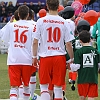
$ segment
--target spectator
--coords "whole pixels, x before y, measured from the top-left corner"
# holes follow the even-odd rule
[[[15,12],[17,10],[20,5],[18,1],[15,6]]]
[[[7,17],[7,12],[5,8],[6,7],[2,7],[1,14],[0,16],[3,17],[3,16]]]
[[[3,2],[0,2],[0,15],[1,17],[2,8],[5,8],[6,11],[6,7],[5,2],[1,1]]]
[[[3,0],[0,4],[1,7],[5,7],[6,8],[5,2]]]
[[[42,4],[39,0],[38,3],[34,8],[35,16],[35,21],[38,19],[37,16],[38,13],[41,8],[42,10],[43,6]]]
[[[30,2],[29,7],[31,9],[34,11],[34,7],[33,2]]]
[[[3,17],[1,22],[3,23],[7,23],[8,22],[7,17],[3,16],[5,17]]]
[[[12,17],[13,13],[9,13],[8,17],[9,21],[11,17]]]
[[[25,1],[24,0],[23,5],[27,5],[27,2]]]
[[[43,8],[43,6],[41,2],[39,0],[38,3],[35,8],[36,8],[35,11],[36,15],[39,11],[39,10]]]
[[[7,8],[8,12],[8,16],[10,13],[14,13],[14,7],[12,1],[10,1]]]

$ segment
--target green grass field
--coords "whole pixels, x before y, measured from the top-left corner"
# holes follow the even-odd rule
[[[1,55],[3,54],[0,54],[0,99],[4,99],[9,98],[9,90],[10,88],[9,83],[8,72],[7,68],[8,68],[6,64],[7,55],[5,54]],[[66,75],[67,88],[66,86],[66,96],[68,100],[79,100],[79,99],[77,91],[77,87],[75,91],[72,91],[69,84],[68,83],[68,72]],[[99,75],[99,97],[94,100],[100,100],[100,73]],[[39,84],[38,79],[37,77],[37,89],[39,89]],[[38,90],[36,90],[36,92],[38,95],[40,91]],[[36,76],[38,77],[38,75]]]

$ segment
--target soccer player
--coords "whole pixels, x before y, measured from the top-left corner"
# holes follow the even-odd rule
[[[36,100],[37,98],[36,94],[35,96],[34,94],[36,87],[36,71],[37,71],[36,67],[34,67],[33,72],[30,78],[29,89],[30,87],[30,100]],[[30,9],[29,12],[29,16],[27,20],[29,23],[33,25],[33,30],[34,34],[33,32],[33,37],[34,39],[34,35],[36,30],[36,22],[34,20],[34,11]]]
[[[79,40],[79,36],[78,38],[79,34],[75,28],[74,32],[74,36],[75,38],[76,39],[72,40],[72,44],[74,53],[76,53],[74,52],[82,47],[82,46]],[[75,82],[77,78],[77,72],[72,72],[74,71],[69,70],[69,83],[71,83],[71,88],[74,92],[75,88]]]
[[[73,72],[71,70],[69,70],[69,82],[71,84],[71,88],[74,91],[75,90],[75,82],[77,77],[77,72]],[[75,15],[72,18],[69,19],[66,19],[67,22],[67,21],[70,27],[71,30],[71,33],[74,36],[75,33],[75,23],[74,23],[74,20],[75,20]],[[74,49],[75,47],[73,46],[73,51],[75,52],[75,49]],[[74,43],[76,43],[76,41],[75,41],[76,39],[72,40],[75,41]],[[73,43],[72,43],[73,44]]]
[[[41,100],[50,100],[50,96],[49,94],[48,87],[49,83],[55,84],[54,85],[54,93],[55,97],[54,100],[63,100],[63,96],[62,85],[66,84],[65,83],[66,69],[66,58],[65,56],[66,52],[64,42],[66,43],[66,47],[68,52],[71,59],[73,59],[73,51],[71,43],[72,38],[70,37],[70,33],[68,23],[63,18],[58,15],[58,11],[57,11],[59,4],[59,0],[47,0],[47,6],[49,11],[49,15],[45,16],[46,17],[41,18],[37,21],[36,28],[36,35],[34,36],[33,49],[33,65],[37,67],[39,63],[39,78],[40,82],[41,96]],[[39,50],[38,53],[38,54],[40,57],[40,63],[38,62],[37,57],[37,48]],[[40,40],[40,44],[39,49],[38,48],[38,40]]]
[[[34,92],[36,87],[36,69],[34,66],[33,71],[33,72],[30,78],[29,89],[30,87],[30,100],[36,100],[37,96],[35,94],[34,96]],[[29,10],[29,17],[27,19],[28,22],[33,25],[33,36],[34,38],[34,33],[36,29],[36,22],[32,20],[34,20],[34,11],[30,9]],[[23,83],[20,87],[19,85],[19,98],[22,98],[23,96]],[[18,10],[17,9],[14,13],[14,20],[12,22],[14,21],[15,22],[19,20],[18,14]],[[10,22],[11,22],[11,21],[10,20]]]
[[[72,71],[78,71],[78,91],[80,98],[80,100],[86,100],[86,97],[88,97],[88,100],[94,100],[95,97],[98,97],[98,64],[99,66],[99,70],[100,68],[100,55],[96,49],[91,46],[90,47],[90,42],[91,34],[87,31],[83,31],[79,33],[79,35],[80,43],[81,43],[83,47],[79,49],[75,52],[74,61],[74,65],[73,62],[70,66]]]
[[[14,18],[13,22],[15,22],[19,20],[18,11],[17,9],[14,13]]]
[[[68,80],[71,85],[71,88],[72,90],[75,90],[75,80],[76,80],[77,74],[76,72],[73,72],[71,70],[69,70],[69,80]],[[74,39],[75,23],[74,24],[75,16],[72,17],[72,18],[69,19],[66,19],[67,23],[69,24],[69,27],[70,27],[70,33],[74,41],[75,38]],[[60,13],[57,14],[62,17]],[[65,94],[65,93],[62,93]],[[70,66],[70,64],[69,65]],[[64,91],[63,91],[64,92]]]
[[[70,28],[72,32],[72,35],[74,35],[75,30],[75,26],[74,19],[75,21],[75,16],[71,17],[73,18],[67,19],[66,20],[69,24]]]
[[[30,100],[36,100],[37,98],[37,97],[34,93],[34,92],[36,88],[36,70],[37,70],[35,66],[33,69],[33,72],[30,78],[29,86],[30,90]],[[33,36],[32,34],[34,40],[34,36],[36,28],[36,22],[34,20],[34,11],[30,9],[29,10],[29,15],[27,19],[27,23],[28,21],[31,25],[32,23],[33,29]],[[22,98],[23,96],[23,85],[19,86],[19,98]]]
[[[22,83],[22,81],[24,85],[23,92],[24,96],[23,99],[25,100],[29,100],[30,95],[29,84],[30,77],[33,72],[32,71],[33,68],[32,63],[32,54],[31,49],[33,38],[32,36],[33,32],[33,27],[29,22],[28,24],[27,20],[29,13],[29,8],[27,6],[23,5],[18,8],[19,21],[13,22],[8,25],[4,33],[3,34],[2,40],[5,42],[9,42],[8,55],[7,62],[9,75],[11,89],[10,90],[10,100],[18,100],[18,88]]]
[[[50,100],[54,100],[54,88],[53,90],[54,86],[51,82],[49,85]],[[66,65],[68,68],[69,64],[70,66],[71,60],[69,56],[67,52],[66,54]],[[62,86],[63,94],[63,100],[67,100],[66,96],[65,95],[66,87],[66,83]]]

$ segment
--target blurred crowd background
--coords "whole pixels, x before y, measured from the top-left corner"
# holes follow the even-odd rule
[[[15,0],[10,1],[8,0],[10,2],[5,2],[6,0],[1,0],[3,1],[0,0],[0,22],[0,28],[2,28],[3,24],[1,24],[2,23],[7,23],[12,15],[13,15],[16,9],[21,5],[27,5],[30,9],[34,10],[35,14],[34,18],[35,16],[35,20],[36,22],[38,18],[38,14],[39,10],[43,8],[47,10],[47,8],[45,2],[47,0],[24,0],[26,1],[22,0],[16,0],[16,2],[17,3],[13,4],[14,2],[13,1]],[[96,0],[93,4],[84,6],[83,8],[83,12],[87,12],[89,10],[94,10],[98,12],[100,11],[100,0]],[[63,5],[65,7],[68,1],[69,0],[58,0],[60,1],[60,5]]]

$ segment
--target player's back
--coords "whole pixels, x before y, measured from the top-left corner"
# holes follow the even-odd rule
[[[40,34],[40,40],[41,44],[40,42],[39,56],[43,56],[43,57],[47,56],[62,55],[66,54],[64,43],[65,40],[65,42],[69,41],[70,37],[69,36],[70,31],[69,33],[68,27],[69,27],[65,20],[61,17],[57,15],[48,15],[44,17],[39,19],[37,22],[37,27],[36,31],[37,30],[36,32],[37,34],[40,33],[39,36]]]
[[[13,64],[24,64],[31,65],[32,63],[32,58],[31,60],[32,56],[31,53],[32,37],[33,29],[32,30],[32,25],[30,24],[25,20],[19,20],[19,21],[11,23],[6,29],[6,35],[4,32],[3,40],[8,42],[9,41],[10,46],[9,44],[8,55],[8,64],[12,65]]]
[[[74,57],[75,64],[77,61],[78,65],[80,62],[80,69],[78,71],[78,83],[93,83],[93,82],[97,83],[98,69],[98,64],[100,61],[100,56],[97,50],[91,46],[83,46],[82,48],[78,49],[75,53],[75,59]]]
[[[36,25],[36,22],[32,20],[27,20],[27,22],[29,22],[31,24]]]
[[[71,29],[73,35],[74,35],[75,29],[75,25],[74,21],[73,21],[70,19],[66,19],[66,20],[68,23]]]
[[[33,20],[27,20],[27,22],[31,24],[33,28],[33,38],[34,40],[34,35],[36,31],[36,22]],[[32,42],[33,42],[33,41],[32,40]]]

